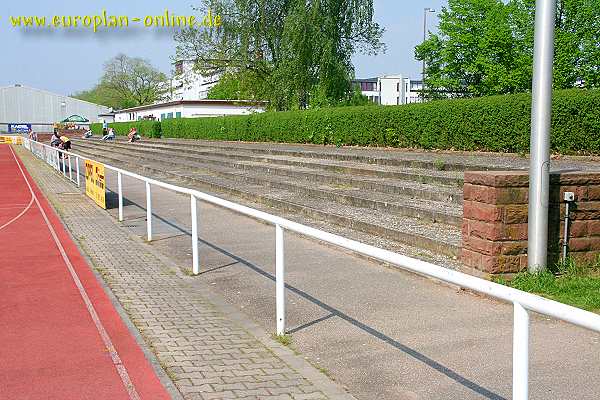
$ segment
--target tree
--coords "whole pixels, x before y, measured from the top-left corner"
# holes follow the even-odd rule
[[[104,64],[104,71],[99,83],[93,89],[76,93],[73,97],[118,109],[150,104],[163,100],[168,96],[169,84],[166,75],[156,69],[146,60],[139,58],[131,58],[123,54],[119,54]]]
[[[197,60],[197,68],[202,72],[224,71],[235,78],[251,98],[268,100],[271,107],[278,110],[301,108],[318,105],[334,105],[351,97],[353,91],[351,80],[354,75],[351,57],[356,51],[375,53],[384,48],[380,40],[383,30],[373,20],[373,8],[371,0],[204,0],[200,12],[221,16],[222,25],[217,29],[187,28],[176,34],[177,58],[189,58]]]
[[[440,15],[439,34],[433,34],[415,49],[416,58],[426,62],[426,87],[434,94],[447,91],[456,96],[476,96],[522,92],[531,90],[535,12],[535,0],[449,0],[448,7],[443,7]],[[587,87],[597,87],[600,83],[600,51],[597,44],[600,37],[600,2],[596,0],[558,0],[557,7],[554,67],[554,88],[569,88],[581,84]]]
[[[260,100],[267,97],[266,93],[254,83],[253,74],[248,70],[245,75],[245,76],[240,73],[235,74],[231,73],[225,73],[221,75],[218,83],[209,90],[208,95],[208,99],[237,100]]]

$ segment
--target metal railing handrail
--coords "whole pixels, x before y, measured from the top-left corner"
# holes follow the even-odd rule
[[[481,293],[514,304],[513,373],[513,399],[528,399],[528,374],[529,310],[600,333],[600,315],[480,278],[386,250],[314,228],[195,190],[163,182],[128,171],[108,164],[102,163],[107,168],[118,173],[119,221],[123,221],[122,174],[146,182],[147,216],[147,240],[152,241],[152,216],[151,185],[181,193],[191,195],[192,224],[193,274],[199,274],[196,200],[200,200],[276,225],[276,308],[277,334],[285,334],[284,257],[284,230],[290,231],[368,256],[397,266],[406,270]],[[62,151],[44,144],[38,144],[77,159],[77,167],[79,158],[89,159],[72,152]],[[26,143],[31,142],[25,138]]]

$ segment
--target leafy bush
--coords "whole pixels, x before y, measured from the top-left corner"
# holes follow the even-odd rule
[[[126,136],[132,127],[136,127],[139,134],[143,136],[157,138],[161,137],[161,123],[158,121],[152,121],[142,120],[140,121],[109,123],[109,127],[111,127],[115,130],[115,134]],[[90,128],[95,135],[102,135],[102,123],[93,123]]]
[[[502,152],[529,152],[531,100],[530,94],[518,94],[467,99],[458,99],[434,101],[422,104],[378,107],[369,106],[328,108],[300,111],[258,113],[247,116],[234,116],[207,118],[184,118],[164,120],[158,127],[164,137],[217,140],[244,141],[271,141],[276,142],[398,147],[432,149],[474,150]],[[554,92],[551,141],[551,150],[563,153],[591,153],[600,154],[600,90],[569,89]]]

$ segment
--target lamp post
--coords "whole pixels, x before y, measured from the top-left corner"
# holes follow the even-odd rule
[[[536,7],[532,98],[530,152],[530,173],[528,216],[528,271],[537,272],[547,267],[548,228],[548,220],[550,151],[550,130],[552,94],[552,81],[554,46],[555,14],[556,0],[536,0]]]
[[[430,13],[434,13],[435,11],[436,10],[431,8],[428,7],[424,8],[423,30],[423,42],[427,41],[426,40],[427,32],[427,14]],[[425,100],[425,61],[423,58],[422,65],[422,82],[421,97],[423,103]]]

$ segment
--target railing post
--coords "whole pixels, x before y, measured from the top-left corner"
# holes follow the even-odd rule
[[[80,157],[78,156],[76,156],[76,170],[77,182],[77,186],[80,187],[80,167],[79,165],[80,161]]]
[[[118,190],[118,219],[121,223],[123,220],[123,203],[122,182],[122,175],[120,171],[119,171],[117,176]]]
[[[65,155],[64,152],[60,152],[59,155],[61,155],[59,158],[59,160],[62,160],[62,167],[63,175],[66,179],[67,175],[65,159]]]
[[[284,234],[283,229],[280,225],[276,225],[276,303],[277,335],[281,335],[285,334],[285,276],[284,253]]]
[[[195,275],[199,274],[199,266],[198,243],[198,235],[197,212],[197,200],[196,198],[192,193],[191,198],[191,210],[192,242],[193,264],[192,266],[194,276]]]
[[[527,310],[520,304],[516,302],[514,304],[514,320],[513,343],[513,400],[528,400],[529,355],[529,315]]]
[[[69,173],[69,179],[71,182],[73,181],[72,176],[72,165],[70,155],[67,155],[68,159]]]
[[[149,181],[145,181],[146,190],[146,194],[147,222],[147,240],[148,242],[152,241],[152,210],[151,187]]]

